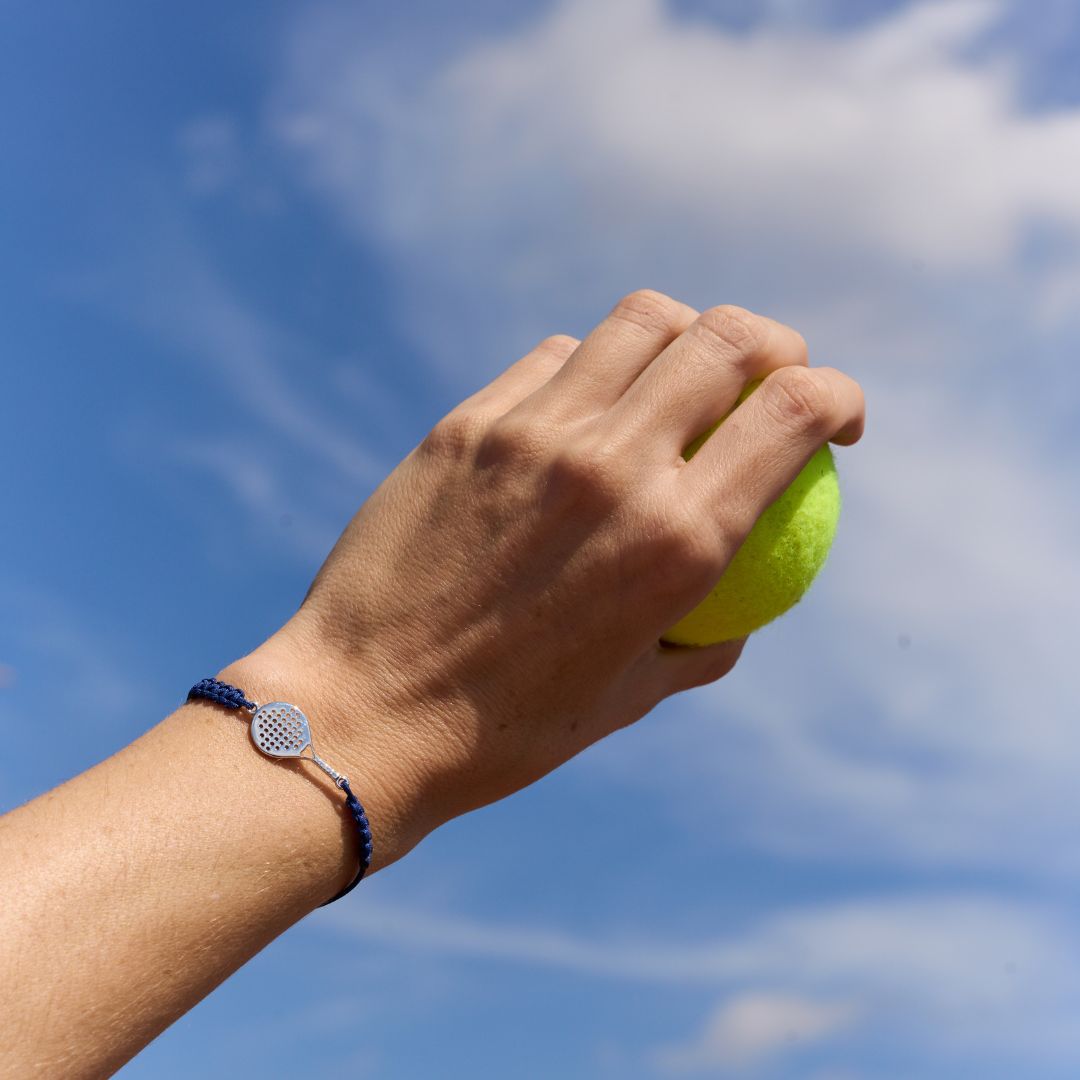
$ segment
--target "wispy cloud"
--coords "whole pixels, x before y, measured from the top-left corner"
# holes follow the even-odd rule
[[[323,926],[349,937],[429,955],[492,961],[608,979],[727,989],[706,1033],[662,1058],[665,1066],[690,1065],[707,1054],[751,1057],[770,1049],[775,1032],[793,1023],[809,1037],[838,1031],[855,1024],[889,1042],[916,1031],[948,1051],[994,1050],[1054,1055],[1075,1053],[1078,1047],[1072,1016],[1080,997],[1080,950],[1065,920],[1039,906],[999,901],[989,896],[932,894],[808,907],[767,916],[743,931],[698,942],[619,937],[605,940],[552,929],[487,922],[380,902],[324,914]],[[723,1032],[725,1049],[719,1051],[709,1030]]]
[[[121,642],[110,642],[101,630],[68,600],[49,588],[8,579],[4,584],[5,632],[3,640],[7,658],[22,656],[36,670],[49,671],[48,704],[56,717],[84,715],[93,708],[97,724],[115,725],[119,730],[148,691],[148,681],[129,671],[122,659]],[[12,676],[18,665],[3,665],[7,688],[37,697],[43,689],[21,684]]]
[[[285,514],[290,526],[285,546],[309,561],[328,552],[343,518],[397,464],[380,451],[377,439],[364,439],[365,417],[400,414],[402,407],[387,387],[372,376],[350,375],[346,363],[283,324],[248,298],[216,268],[193,227],[173,203],[160,201],[150,226],[156,241],[124,244],[125,234],[119,234],[116,260],[66,282],[66,292],[141,330],[207,387],[205,418],[200,430],[153,431],[152,440],[171,461],[210,475],[256,528],[249,535],[257,536],[270,524],[278,541],[278,526]],[[141,419],[132,418],[128,441],[141,447],[136,462],[144,461],[146,432]],[[337,407],[340,401],[350,401],[349,411]]]
[[[215,388],[228,387],[231,408],[249,415],[261,425],[268,448],[285,441],[290,447],[310,454],[320,465],[331,468],[343,479],[374,484],[385,475],[388,465],[373,449],[343,430],[316,395],[304,392],[290,370],[300,361],[318,357],[315,347],[237,297],[235,290],[218,274],[193,242],[176,235],[161,256],[153,288],[133,302],[129,292],[124,305],[130,316],[190,357],[207,365],[215,380]]]
[[[202,116],[184,125],[177,135],[177,143],[186,167],[185,180],[189,190],[198,195],[210,195],[236,182],[242,156],[238,144],[238,134],[234,120],[227,115],[215,114]]]
[[[72,599],[49,586],[9,578],[0,582],[3,599],[3,619],[0,635],[0,722],[6,751],[0,769],[0,808],[7,809],[60,783],[107,756],[161,717],[161,690],[147,672],[134,669],[128,658],[134,653],[123,629],[106,623],[100,611],[87,613]]]

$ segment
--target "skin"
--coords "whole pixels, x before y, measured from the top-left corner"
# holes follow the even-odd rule
[[[834,369],[808,366],[805,341],[792,328],[732,306],[698,310],[647,289],[624,297],[584,340],[551,336],[446,415],[364,503],[331,552],[298,612],[260,647],[217,673],[261,702],[286,699],[305,709],[321,755],[349,776],[369,815],[376,845],[372,873],[396,861],[441,823],[523,788],[608,734],[634,722],[671,694],[713,682],[732,670],[744,641],[697,649],[660,645],[659,636],[709,591],[757,519],[823,443],[852,444],[863,433],[864,403],[858,384]],[[8,1037],[0,1041],[0,1076],[99,1077],[114,1071],[263,947],[347,883],[356,871],[355,837],[338,789],[311,765],[268,760],[252,748],[242,716],[202,701],[185,704],[113,757],[0,819],[0,989]],[[745,382],[765,381],[688,463],[680,452],[734,403]]]

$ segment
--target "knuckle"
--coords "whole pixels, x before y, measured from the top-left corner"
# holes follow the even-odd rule
[[[760,354],[765,348],[768,338],[768,328],[764,321],[746,309],[733,305],[721,305],[705,310],[697,321],[698,332],[702,334],[714,344],[718,342],[726,352],[733,353],[744,362]]]
[[[486,426],[486,418],[470,409],[458,407],[441,418],[428,433],[420,444],[421,451],[430,456],[453,460],[457,460],[471,453],[478,443]]]
[[[544,338],[537,346],[535,351],[544,353],[563,358],[568,357],[580,344],[579,340],[569,335],[561,334],[555,334]]]
[[[605,512],[614,509],[623,499],[626,489],[624,468],[616,456],[602,446],[584,438],[562,444],[552,456],[548,465],[548,482],[549,490],[575,504],[583,503]]]
[[[535,417],[511,412],[495,420],[484,433],[478,448],[478,463],[483,466],[507,462],[523,462],[536,460],[545,450],[547,443],[547,433]]]
[[[814,434],[824,433],[828,428],[835,409],[834,395],[830,384],[820,371],[811,368],[786,367],[777,370],[767,377],[758,391],[763,395],[762,402],[772,418],[789,428]]]
[[[657,510],[646,516],[643,531],[643,554],[649,576],[663,592],[679,591],[700,592],[711,587],[720,576],[717,559],[716,530],[710,523],[687,511],[670,508],[666,512]]]
[[[682,304],[667,295],[651,289],[640,289],[627,294],[615,306],[611,314],[613,318],[630,323],[642,329],[655,333],[670,334],[679,329]]]

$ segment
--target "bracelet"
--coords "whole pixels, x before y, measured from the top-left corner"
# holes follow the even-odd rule
[[[352,881],[336,895],[319,906],[325,906],[345,896],[360,882],[370,865],[373,847],[371,832],[365,811],[350,787],[349,781],[318,756],[314,750],[308,720],[299,707],[285,702],[271,702],[260,706],[238,688],[212,678],[201,679],[189,690],[187,700],[203,698],[233,709],[241,709],[251,713],[250,731],[252,742],[265,755],[275,758],[299,758],[312,761],[346,793],[346,805],[356,824],[359,837],[360,864],[358,873]],[[311,758],[303,758],[304,749],[310,749]]]

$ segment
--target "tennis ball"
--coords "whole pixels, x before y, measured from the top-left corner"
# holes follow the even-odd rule
[[[785,613],[800,600],[825,562],[835,535],[841,504],[837,474],[831,451],[827,444],[819,449],[791,484],[761,516],[713,589],[698,605],[661,636],[664,642],[686,645],[705,645],[740,638],[758,629]],[[725,420],[730,412],[688,446],[682,455],[687,461]],[[737,407],[761,382],[750,382],[738,399]]]

